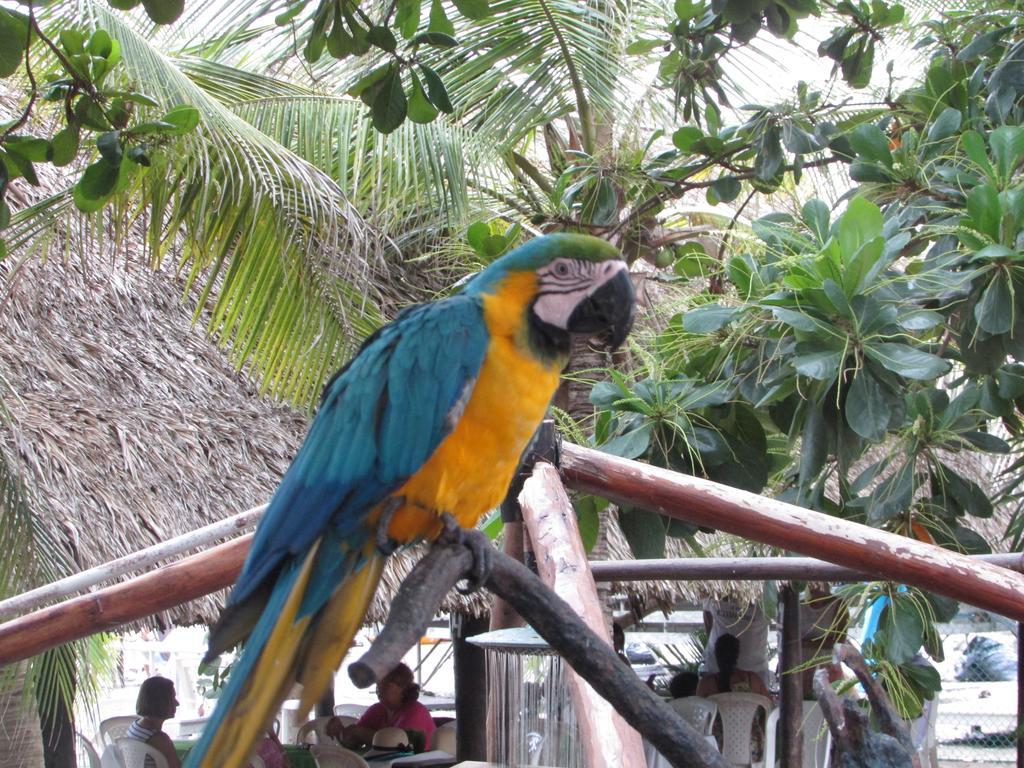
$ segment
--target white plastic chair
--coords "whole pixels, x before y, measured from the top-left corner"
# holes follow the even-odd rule
[[[939,702],[935,699],[923,701],[923,711],[920,717],[908,723],[908,729],[913,744],[916,749],[922,768],[938,768],[937,751],[937,741],[935,731]]]
[[[80,732],[75,731],[76,753],[76,762],[79,768],[101,768],[101,758],[91,741]]]
[[[802,739],[802,768],[829,768],[831,748],[831,734],[825,724],[823,712],[816,701],[803,701]]]
[[[126,768],[145,768],[147,762],[146,758],[151,757],[156,768],[170,768],[167,759],[160,751],[146,743],[138,740],[121,737],[116,740],[116,745],[120,750]]]
[[[334,709],[334,714],[340,716],[342,715],[354,717],[357,719],[363,715],[368,708],[367,705],[348,703],[343,703],[335,706]]]
[[[324,729],[331,716],[321,716],[308,721],[298,728],[295,738],[295,744],[300,745],[308,743],[313,744],[329,743],[334,740],[329,738]]]
[[[117,739],[126,735],[129,727],[138,717],[135,715],[126,715],[124,716],[116,716],[104,719],[100,722],[97,740],[101,747],[115,743]]]
[[[410,740],[405,730],[397,727],[386,727],[375,731],[372,741],[372,747],[385,749],[410,745]]]
[[[816,701],[803,701],[801,764],[802,768],[829,768],[831,749],[831,734],[825,726],[824,715]],[[765,768],[774,768],[778,742],[776,734],[781,712],[780,708],[776,708],[769,715],[766,722],[766,740],[764,760]]]
[[[318,768],[370,768],[369,764],[359,755],[340,746],[326,744],[311,746],[310,750],[316,761]]]
[[[114,744],[110,744],[104,749],[100,762],[101,768],[126,768],[125,760],[118,745]]]
[[[704,697],[691,696],[672,700],[668,703],[685,721],[701,734],[706,735],[711,734],[713,723],[719,707],[714,702]]]
[[[763,710],[766,718],[772,711],[771,701],[768,697],[758,694],[743,692],[729,692],[710,695],[708,698],[718,706],[718,715],[722,724],[722,753],[726,760],[735,766],[764,766],[765,760],[753,761],[751,732],[759,711]],[[766,727],[765,739],[766,753],[769,736]]]
[[[248,765],[248,768],[267,768],[264,761],[259,755],[255,755],[250,758]]]
[[[455,756],[457,751],[456,721],[453,720],[437,728],[434,733],[431,747],[436,750],[440,750]]]

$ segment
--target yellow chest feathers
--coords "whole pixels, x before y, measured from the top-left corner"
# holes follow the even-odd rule
[[[535,358],[525,346],[524,309],[535,288],[532,273],[508,278],[499,291],[484,298],[484,313],[491,339],[483,364],[461,419],[421,469],[395,494],[411,502],[397,512],[389,529],[392,536],[400,541],[435,535],[438,529],[433,515],[437,512],[450,512],[463,527],[474,527],[480,516],[502,501],[522,453],[545,413],[558,385],[563,360],[544,362]]]

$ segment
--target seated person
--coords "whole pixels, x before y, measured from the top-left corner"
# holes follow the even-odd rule
[[[406,730],[418,752],[432,748],[433,736],[436,726],[428,710],[418,702],[419,688],[409,667],[404,664],[400,664],[378,682],[376,690],[379,702],[369,707],[355,724],[344,728],[339,718],[335,717],[328,721],[324,729],[327,735],[338,738],[345,747],[358,748],[370,745],[377,730],[387,727],[397,727]],[[422,743],[417,744],[416,732],[422,735]]]
[[[719,693],[738,692],[746,692],[771,696],[761,677],[753,671],[737,668],[740,651],[740,640],[731,634],[722,634],[716,641],[714,651],[718,672],[702,676],[697,689],[697,695],[704,697]],[[760,710],[751,727],[752,760],[756,762],[762,759],[764,748],[765,724],[765,712]],[[723,737],[721,718],[717,717],[712,731],[721,750]]]
[[[849,623],[849,608],[847,602],[831,592],[828,584],[813,582],[808,585],[808,595],[799,607],[801,635],[801,655],[803,695],[805,699],[813,699],[813,677],[818,667],[823,667],[827,670],[830,683],[842,680],[842,666],[832,662],[831,655],[834,644],[846,642]]]
[[[736,636],[729,634],[722,634],[716,641],[714,651],[718,671],[702,677],[697,688],[697,695],[704,697],[714,694],[733,691],[738,692],[750,692],[768,696],[769,692],[762,679],[757,673],[736,667],[739,658],[740,642]]]
[[[168,735],[162,731],[163,722],[174,717],[178,704],[173,681],[158,675],[145,679],[140,688],[136,705],[136,713],[140,716],[128,728],[125,737],[143,742],[156,749],[166,758],[169,768],[181,768],[181,762]],[[155,768],[155,762],[151,756],[146,755],[145,768]]]
[[[697,690],[700,678],[696,672],[684,670],[679,672],[672,677],[668,684],[668,691],[672,699],[676,699],[690,697],[696,695]]]
[[[264,764],[265,768],[287,768],[287,759],[282,746],[276,734],[272,729],[268,729],[265,736],[258,745],[256,755],[261,758]]]

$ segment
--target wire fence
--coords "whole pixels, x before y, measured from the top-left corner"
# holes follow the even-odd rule
[[[977,611],[969,616],[969,621],[952,625],[942,634],[946,660],[938,665],[942,676],[942,690],[938,697],[935,736],[937,756],[940,764],[957,762],[972,765],[995,763],[1015,763],[1017,754],[1018,642],[1015,623]]]

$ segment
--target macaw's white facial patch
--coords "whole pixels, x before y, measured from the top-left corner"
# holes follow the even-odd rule
[[[580,303],[620,272],[627,269],[625,262],[618,260],[595,262],[559,257],[538,271],[538,292],[533,304],[533,312],[539,320],[554,327],[567,329],[570,317]]]

